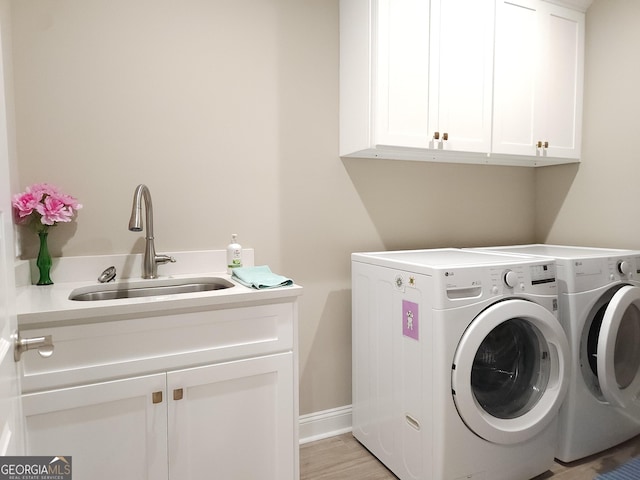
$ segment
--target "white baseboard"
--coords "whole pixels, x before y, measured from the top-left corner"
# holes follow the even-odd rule
[[[352,407],[350,405],[299,416],[299,430],[300,444],[306,443],[330,437],[349,432],[352,430]]]

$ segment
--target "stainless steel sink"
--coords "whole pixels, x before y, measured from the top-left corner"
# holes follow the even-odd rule
[[[123,282],[119,284],[84,287],[73,290],[69,296],[69,300],[80,301],[94,301],[155,296],[171,295],[218,290],[232,288],[234,284],[220,277],[203,277],[199,278],[158,280],[147,280],[140,282]]]

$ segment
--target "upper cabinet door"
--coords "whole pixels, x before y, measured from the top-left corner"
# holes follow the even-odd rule
[[[576,11],[548,3],[531,0],[499,0],[497,5],[494,92],[493,153],[505,154],[578,159],[580,155],[583,82],[584,31],[584,14]]]
[[[535,151],[535,135],[534,131],[536,87],[537,83],[536,75],[540,66],[539,51],[537,38],[539,2],[522,0],[516,3],[498,0],[496,16],[496,31],[494,93],[493,151],[505,154],[533,155]]]
[[[380,0],[372,2],[374,62],[372,76],[374,114],[373,118],[374,132],[373,145],[381,145],[428,148],[429,122],[429,74],[430,22],[429,1],[419,0]]]
[[[456,151],[489,153],[491,141],[494,28],[494,0],[441,0],[431,2],[431,42],[430,107],[431,147]]]
[[[536,130],[540,132],[540,139],[543,143],[543,154],[551,157],[574,158],[578,159],[581,155],[584,54],[585,17],[582,13],[549,3],[544,10],[540,30],[542,34],[542,74],[545,80],[541,81],[542,92],[538,99],[538,108],[541,113],[538,119]]]
[[[375,33],[373,44],[377,49],[373,71],[374,97],[374,145],[382,145],[489,153],[491,137],[491,114],[494,0],[434,0],[430,2],[422,0],[381,0],[374,3]]]

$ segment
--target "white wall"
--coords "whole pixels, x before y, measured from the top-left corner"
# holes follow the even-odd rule
[[[142,236],[126,230],[135,185],[146,182],[153,195],[157,251],[223,248],[235,232],[242,244],[256,249],[256,262],[289,276],[305,287],[300,310],[301,414],[351,404],[350,253],[354,251],[535,242],[535,174],[533,169],[346,159],[338,158],[338,0],[12,0],[19,189],[40,180],[57,184],[85,204],[74,225],[61,225],[49,236],[54,256],[140,252]],[[22,231],[25,258],[35,257],[35,236]]]

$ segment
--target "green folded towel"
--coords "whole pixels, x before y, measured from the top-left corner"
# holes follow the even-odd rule
[[[247,267],[237,267],[232,270],[232,278],[245,286],[257,289],[265,289],[281,287],[293,285],[293,281],[286,277],[273,273],[268,266],[264,265],[263,266]]]

